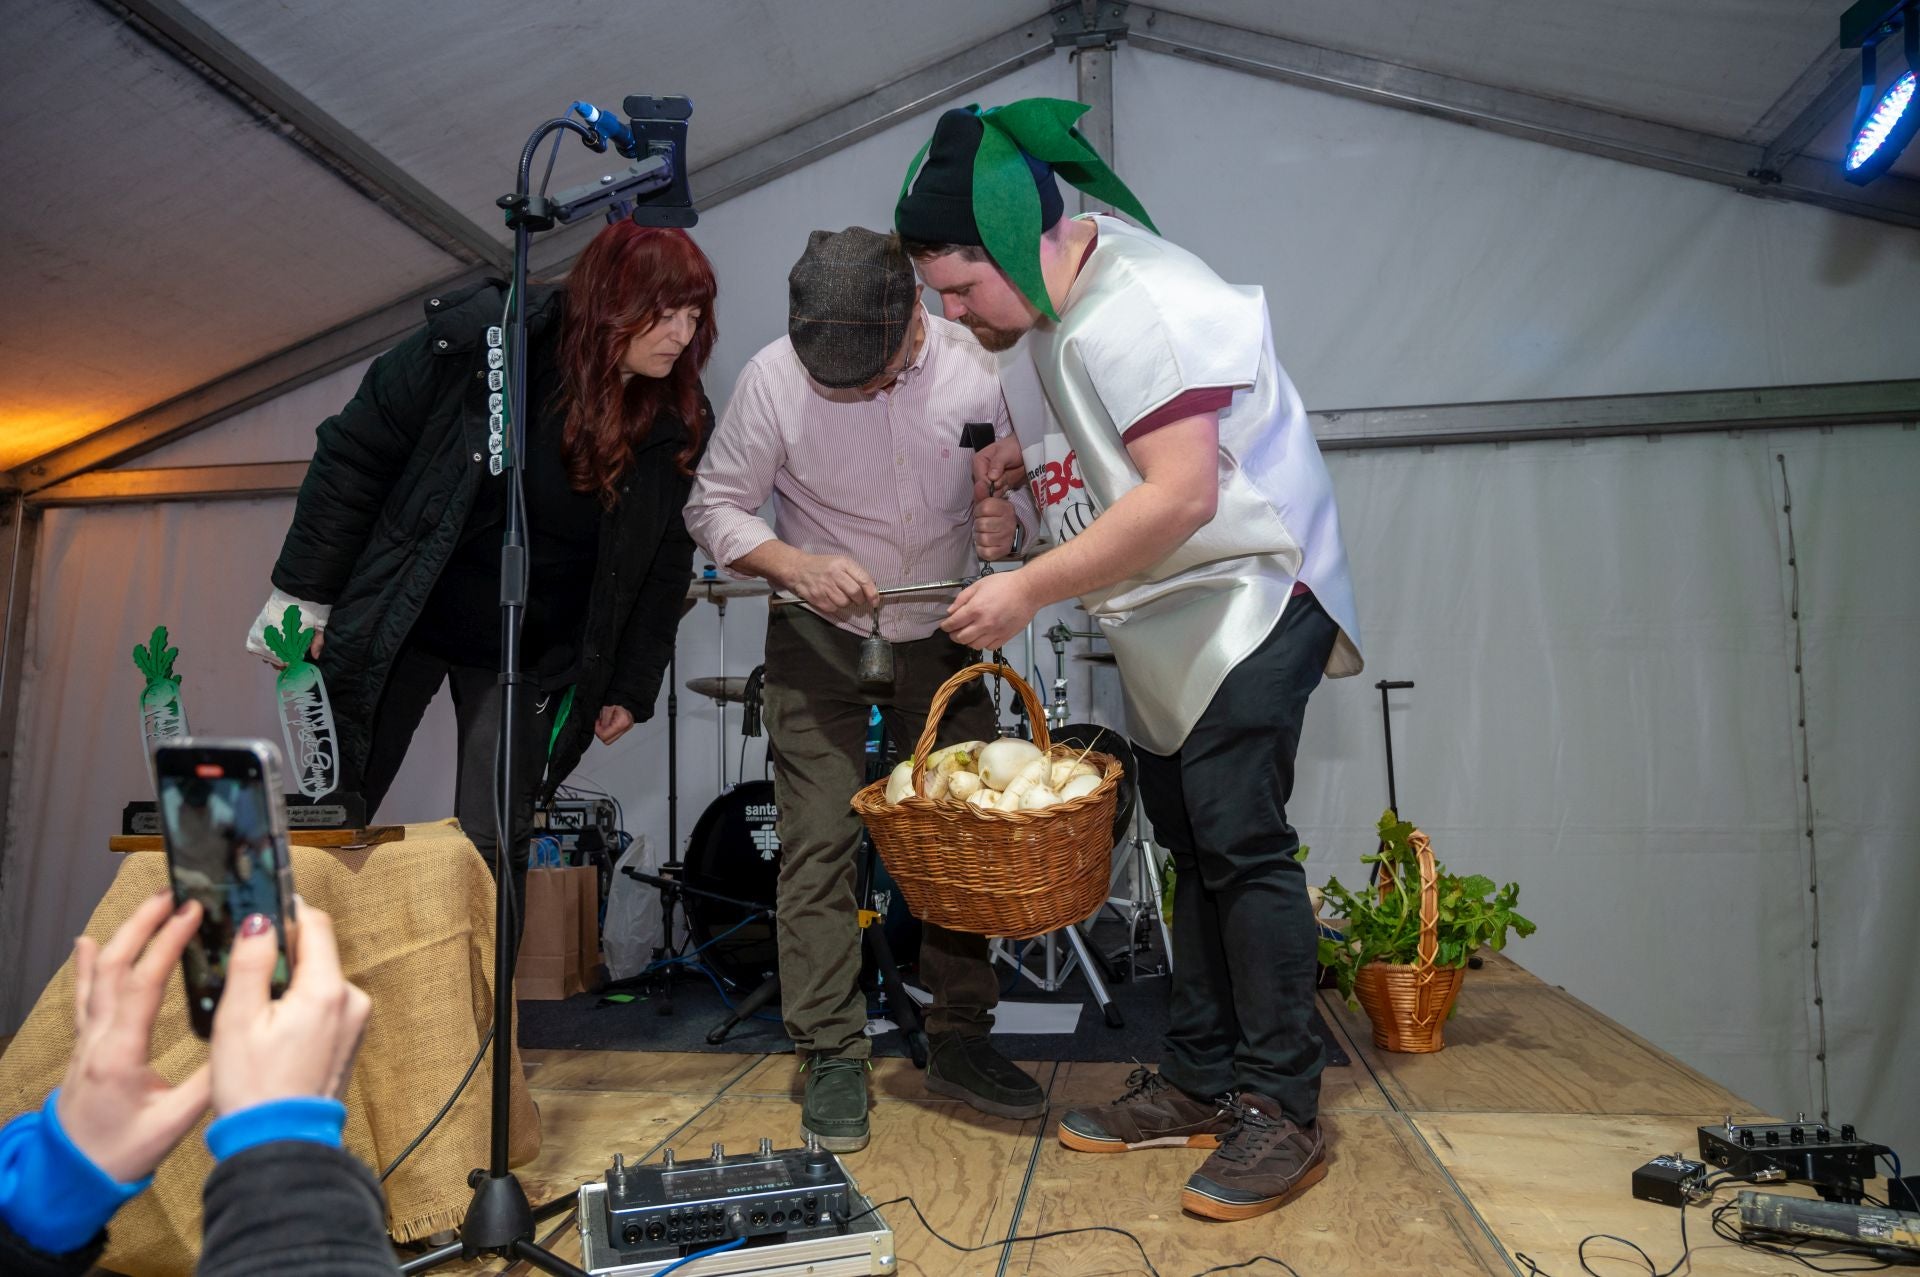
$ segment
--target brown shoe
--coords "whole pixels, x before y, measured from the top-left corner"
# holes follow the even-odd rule
[[[1317,1121],[1303,1128],[1282,1116],[1278,1104],[1256,1093],[1242,1092],[1234,1105],[1238,1122],[1222,1137],[1216,1150],[1189,1180],[1180,1199],[1184,1210],[1212,1220],[1241,1220],[1264,1214],[1285,1204],[1325,1177],[1327,1170],[1324,1136]]]
[[[1081,1152],[1112,1153],[1155,1147],[1217,1148],[1221,1137],[1233,1127],[1235,1118],[1226,1096],[1209,1102],[1194,1098],[1150,1069],[1141,1066],[1128,1075],[1126,1092],[1116,1101],[1095,1108],[1070,1110],[1058,1124],[1058,1139],[1064,1146]]]

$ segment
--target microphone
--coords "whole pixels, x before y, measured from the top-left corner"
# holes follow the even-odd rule
[[[629,159],[638,158],[639,146],[630,130],[619,117],[584,101],[575,101],[571,106],[586,122],[612,142],[618,153]]]

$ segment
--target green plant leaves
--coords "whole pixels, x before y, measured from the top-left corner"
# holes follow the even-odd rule
[[[1409,964],[1418,960],[1420,879],[1417,857],[1409,844],[1414,827],[1389,809],[1378,824],[1382,848],[1362,862],[1380,864],[1393,883],[1384,896],[1372,888],[1356,892],[1330,877],[1323,894],[1331,913],[1347,920],[1345,944],[1322,938],[1319,948],[1320,963],[1334,970],[1348,1005],[1358,1007],[1352,988],[1359,968],[1367,962]],[[1438,908],[1436,932],[1436,963],[1443,967],[1461,967],[1478,948],[1504,949],[1509,931],[1522,937],[1533,934],[1537,925],[1515,911],[1519,890],[1517,882],[1498,887],[1487,875],[1455,876],[1436,861]]]

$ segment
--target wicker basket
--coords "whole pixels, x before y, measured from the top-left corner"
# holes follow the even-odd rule
[[[870,830],[878,850],[916,917],[954,931],[1018,939],[1031,938],[1084,920],[1098,909],[1108,893],[1116,796],[1123,769],[1113,756],[1089,752],[1085,760],[1100,771],[1101,782],[1091,793],[1039,810],[1004,812],[919,796],[926,760],[935,747],[940,720],[951,698],[967,683],[990,673],[1007,679],[1021,696],[1039,748],[1050,748],[1045,713],[1031,687],[1006,665],[979,662],[956,673],[934,695],[922,734],[914,749],[913,792],[899,803],[885,802],[885,779],[860,789],[850,804]]]
[[[1427,835],[1416,830],[1410,839],[1420,870],[1420,937],[1415,964],[1366,963],[1355,973],[1354,992],[1370,1018],[1374,1045],[1391,1051],[1410,1053],[1434,1052],[1443,1049],[1442,1030],[1456,999],[1465,972],[1463,967],[1443,968],[1436,966],[1438,909],[1436,860]],[[1389,866],[1381,864],[1380,892],[1384,899],[1394,889],[1394,881]]]

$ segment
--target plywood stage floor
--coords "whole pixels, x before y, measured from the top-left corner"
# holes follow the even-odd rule
[[[899,1205],[884,1212],[896,1234],[900,1273],[923,1277],[1105,1277],[1149,1271],[1126,1239],[1105,1232],[999,1245],[1003,1239],[1095,1224],[1133,1231],[1161,1275],[1182,1277],[1263,1254],[1281,1257],[1302,1277],[1519,1273],[1522,1252],[1555,1277],[1581,1273],[1575,1249],[1588,1233],[1612,1233],[1635,1240],[1664,1268],[1680,1257],[1679,1212],[1630,1198],[1630,1171],[1655,1155],[1694,1148],[1694,1127],[1732,1116],[1762,1119],[1752,1106],[1566,994],[1497,956],[1469,975],[1443,1053],[1395,1056],[1372,1047],[1364,1017],[1325,995],[1324,1012],[1355,1063],[1325,1074],[1322,1105],[1332,1153],[1329,1178],[1284,1210],[1243,1224],[1213,1224],[1181,1214],[1179,1188],[1205,1154],[1181,1149],[1095,1157],[1064,1150],[1053,1137],[1053,1120],[1001,1121],[926,1094],[910,1061],[877,1062],[872,1146],[845,1162],[875,1202],[910,1193],[936,1229],[958,1244],[988,1248],[968,1255],[941,1246]],[[714,1140],[751,1148],[763,1134],[782,1146],[798,1141],[799,1087],[792,1057],[554,1051],[528,1053],[530,1080],[543,1117],[544,1152],[520,1174],[535,1202],[548,1201],[599,1175],[616,1149],[632,1160],[670,1148],[701,1158]],[[1056,1111],[1115,1095],[1130,1065],[1036,1062]],[[1694,1275],[1782,1273],[1789,1265],[1718,1242],[1701,1211],[1689,1211]],[[578,1238],[570,1216],[547,1227],[548,1245],[577,1261]],[[439,1269],[471,1274],[501,1272],[499,1263]],[[1601,1272],[1633,1272],[1630,1262],[1595,1262]],[[1252,1275],[1285,1271],[1264,1262],[1237,1271]]]

